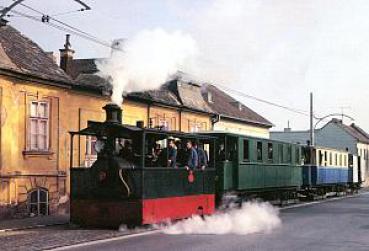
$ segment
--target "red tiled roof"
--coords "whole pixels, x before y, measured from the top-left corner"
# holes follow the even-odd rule
[[[231,119],[240,120],[251,123],[262,125],[268,127],[273,127],[272,123],[260,115],[229,95],[213,85],[204,85],[202,89],[203,98],[208,101],[208,94],[210,91],[212,98],[212,102],[208,102],[208,104],[214,112],[223,116],[223,117],[227,117]]]
[[[72,80],[54,61],[50,55],[41,49],[38,45],[11,26],[6,25],[0,27],[0,69],[28,75],[46,80],[61,82],[68,84],[73,84]]]

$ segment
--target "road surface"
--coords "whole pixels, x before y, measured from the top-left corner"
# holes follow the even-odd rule
[[[336,251],[341,250],[369,250],[369,193],[364,193],[359,196],[317,203],[285,209],[281,210],[282,225],[270,233],[260,233],[245,235],[225,234],[227,235],[167,235],[160,232],[146,233],[143,235],[135,235],[127,237],[117,237],[118,239],[100,242],[87,243],[82,245],[69,247],[64,250],[127,250],[131,251],[140,250],[150,251],[163,250],[271,250],[279,251],[294,250],[302,251],[303,250],[332,250]]]

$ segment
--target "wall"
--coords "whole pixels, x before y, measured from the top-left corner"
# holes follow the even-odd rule
[[[294,143],[306,144],[310,137],[308,131],[301,131],[283,132],[275,132],[271,131],[270,134],[271,139],[276,140],[287,142]]]
[[[268,128],[249,125],[243,123],[239,123],[223,119],[223,120],[220,121],[214,124],[214,130],[225,131],[239,134],[257,137],[265,138],[269,138],[270,136],[269,130]]]
[[[328,124],[319,130],[316,134],[316,143],[319,145],[344,150],[348,149],[350,153],[357,154],[356,140],[343,129],[335,124],[333,123],[328,123]]]

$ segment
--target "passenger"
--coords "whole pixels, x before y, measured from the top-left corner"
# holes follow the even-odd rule
[[[170,140],[169,142],[168,153],[168,166],[174,168],[176,168],[177,158],[177,146],[175,144],[174,140]]]
[[[194,170],[198,165],[198,156],[196,150],[193,148],[192,143],[191,141],[187,141],[186,145],[188,157],[187,155],[187,162],[185,168],[188,170]]]
[[[163,167],[167,167],[168,159],[168,148],[166,147],[164,148],[160,151],[158,158],[157,165],[158,166]]]
[[[180,166],[185,166],[187,161],[187,153],[185,149],[186,147],[178,140],[176,141],[177,151],[177,165]]]
[[[219,160],[224,161],[226,160],[226,156],[225,151],[224,144],[221,144],[220,147],[218,155],[219,156]]]
[[[155,145],[152,150],[152,161],[153,165],[158,165],[158,161],[160,154],[161,156],[162,149],[160,148],[160,144],[155,143]]]
[[[124,156],[122,157],[129,161],[133,161],[133,151],[132,146],[130,141],[126,140],[125,139],[124,145],[121,151],[121,155]]]
[[[196,150],[196,151],[198,155],[198,168],[202,169],[203,170],[207,167],[208,163],[208,157],[206,152],[200,145],[199,147],[197,143],[194,143],[193,145]]]
[[[124,149],[123,140],[120,138],[118,138],[118,141],[116,147],[116,154],[121,155],[122,155],[123,147]]]

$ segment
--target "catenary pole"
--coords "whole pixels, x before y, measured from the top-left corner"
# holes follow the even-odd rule
[[[310,142],[313,147],[315,144],[314,127],[314,120],[313,122],[314,118],[313,105],[313,94],[311,91],[310,96]]]

